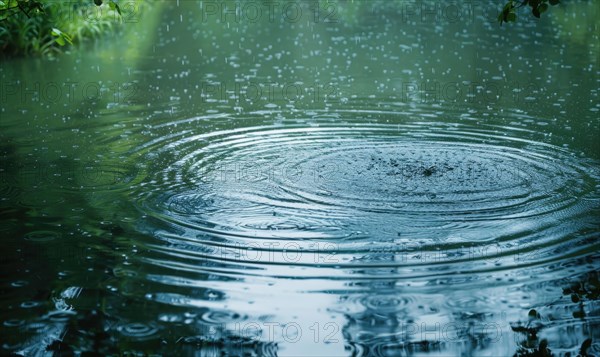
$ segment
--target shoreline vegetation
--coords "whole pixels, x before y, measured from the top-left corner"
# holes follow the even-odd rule
[[[106,34],[118,31],[123,23],[132,22],[137,22],[140,9],[143,5],[143,1],[137,0],[119,1],[111,0],[74,0],[66,1],[44,0],[0,0],[0,57],[20,57],[35,56],[52,57],[63,52],[71,46],[91,42]],[[558,5],[560,0],[509,0],[501,10],[498,16],[498,21],[501,26],[505,22],[515,22],[517,17],[516,11],[522,7],[529,6],[533,15],[538,18],[548,9],[549,5]]]
[[[58,1],[0,0],[0,57],[53,57],[75,46],[91,43],[102,36],[118,33],[124,23],[137,21],[142,1],[132,0],[119,6],[115,1],[87,0],[74,0],[63,2]]]

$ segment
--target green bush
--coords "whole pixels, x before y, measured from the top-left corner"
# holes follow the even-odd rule
[[[51,56],[61,52],[64,46],[85,42],[111,31],[121,23],[120,8],[112,1],[104,4],[100,1],[82,0],[60,1],[0,0],[0,53],[4,56],[29,56],[34,55]]]

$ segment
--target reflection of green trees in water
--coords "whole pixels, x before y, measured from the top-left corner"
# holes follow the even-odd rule
[[[539,308],[542,313],[533,308],[529,311],[525,321],[513,321],[509,324],[513,334],[502,332],[492,327],[500,327],[494,321],[486,318],[489,314],[485,312],[474,313],[461,308],[448,315],[456,317],[445,324],[434,321],[432,326],[419,322],[419,314],[426,310],[417,311],[413,308],[392,309],[386,304],[366,304],[364,310],[347,314],[347,323],[342,330],[350,351],[360,351],[359,355],[371,356],[394,355],[409,356],[429,353],[447,355],[476,355],[482,351],[494,351],[495,344],[514,341],[516,344],[514,357],[591,356],[598,352],[594,348],[597,337],[598,323],[594,320],[600,312],[595,305],[598,301],[600,285],[598,278],[598,271],[590,271],[570,283],[566,283],[562,295],[548,296],[555,301]],[[575,320],[570,319],[571,311],[585,310],[585,316],[574,312]],[[394,299],[402,294],[390,294],[389,299]],[[378,295],[384,302],[387,297]],[[421,302],[422,306],[427,307],[427,302]],[[365,294],[364,299],[372,296]]]
[[[563,294],[570,296],[572,302],[578,304],[578,310],[572,313],[574,318],[584,318],[586,315],[584,308],[584,302],[597,301],[600,295],[600,282],[598,276],[598,272],[594,271],[588,274],[585,280],[574,283],[569,287],[563,290]]]
[[[594,322],[586,321],[586,316],[596,316],[599,312],[594,305],[597,302],[600,295],[600,284],[598,271],[590,271],[582,276],[580,280],[573,282],[567,287],[563,289],[563,298],[568,298],[573,303],[563,302],[565,309],[573,308],[574,305],[576,310],[572,312],[572,316],[577,319],[580,319],[582,324],[591,323],[591,331],[595,331]],[[551,349],[553,341],[545,339],[540,340],[538,335],[545,328],[544,317],[533,308],[528,314],[528,320],[525,324],[520,322],[516,324],[511,325],[512,330],[523,337],[520,343],[518,350],[515,355],[517,357],[546,357],[555,356]],[[576,356],[592,356],[589,351],[592,346],[593,338],[586,338],[581,344]],[[571,355],[568,351],[566,355]]]

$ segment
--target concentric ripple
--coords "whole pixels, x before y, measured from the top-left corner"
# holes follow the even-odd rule
[[[135,338],[139,340],[149,339],[158,332],[157,328],[153,326],[141,323],[128,323],[130,324],[125,324],[117,327],[117,331],[119,331],[122,335]]]
[[[266,270],[270,265],[350,268],[335,271],[334,275],[347,273],[386,276],[415,272],[415,266],[428,266],[428,272],[441,276],[449,273],[435,265],[471,262],[467,271],[560,260],[562,255],[573,254],[592,243],[585,236],[585,228],[594,224],[585,213],[598,208],[598,164],[579,156],[566,148],[545,142],[534,132],[503,126],[414,121],[396,124],[345,121],[345,126],[329,122],[304,124],[269,125],[197,131],[194,120],[161,125],[156,130],[171,130],[169,134],[138,148],[137,152],[156,164],[146,182],[141,183],[136,199],[142,212],[169,225],[173,230],[154,229],[155,235],[166,242],[177,243],[177,249],[157,246],[157,250],[172,257],[205,258],[222,264],[220,273],[228,274],[250,265]],[[317,248],[320,254],[335,255],[335,259],[310,259],[305,252],[314,252],[316,243],[331,245]],[[248,259],[248,251],[275,251],[268,259]],[[237,249],[235,256],[213,254],[219,250]],[[528,255],[531,251],[546,252],[535,257]],[[289,254],[304,255],[294,261]],[[276,274],[287,276],[280,267]],[[165,259],[160,265],[174,265]]]

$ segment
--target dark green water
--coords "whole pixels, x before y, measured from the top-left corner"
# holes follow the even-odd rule
[[[523,13],[518,23],[499,27],[495,20],[499,4],[384,1],[297,2],[219,2],[181,1],[157,2],[142,14],[128,14],[133,20],[120,38],[52,60],[34,59],[3,60],[0,72],[0,231],[2,236],[0,333],[2,353],[33,355],[93,351],[103,354],[230,355],[506,356],[535,350],[544,338],[555,355],[577,354],[586,339],[592,339],[591,353],[600,354],[599,312],[600,112],[599,11],[595,1],[576,1],[548,11],[539,22]],[[219,15],[226,5],[239,12]]]

